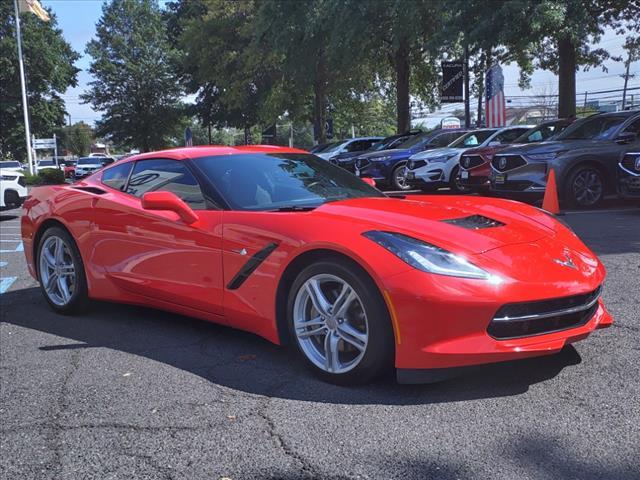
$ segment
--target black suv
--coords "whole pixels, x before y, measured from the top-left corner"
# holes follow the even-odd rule
[[[618,163],[625,153],[640,146],[640,110],[612,113],[596,114],[575,122],[551,141],[535,144],[511,147],[501,151],[491,160],[490,188],[494,193],[543,196],[548,175],[552,168],[555,172],[560,200],[565,206],[586,208],[596,206],[606,194],[615,194]]]

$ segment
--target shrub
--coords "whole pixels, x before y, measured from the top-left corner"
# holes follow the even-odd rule
[[[25,173],[25,181],[27,185],[37,186],[42,185],[50,185],[61,184],[65,183],[64,173],[62,170],[56,169],[51,168],[42,170],[37,174]]]

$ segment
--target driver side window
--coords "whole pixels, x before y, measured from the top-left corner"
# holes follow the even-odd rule
[[[136,162],[125,192],[141,198],[144,193],[152,191],[168,191],[173,193],[195,210],[207,209],[204,196],[198,182],[183,161],[159,159],[151,159],[149,160],[140,160]]]
[[[637,119],[624,129],[625,134],[626,133],[634,133],[639,136],[640,136],[640,119]]]

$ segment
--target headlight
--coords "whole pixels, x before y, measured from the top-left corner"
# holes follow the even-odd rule
[[[379,162],[388,160],[392,158],[391,154],[386,156],[374,157],[369,158],[370,161],[375,162]]]
[[[462,257],[436,246],[399,233],[380,231],[369,231],[362,234],[367,238],[377,243],[411,266],[422,271],[441,275],[497,281],[496,277],[470,263]]]
[[[12,181],[16,180],[19,177],[15,176],[5,175],[1,175],[0,178],[1,180]]]
[[[428,159],[429,162],[438,163],[446,162],[447,161],[454,156],[456,155],[454,154],[448,154],[450,155],[445,155],[434,157]]]
[[[562,155],[566,151],[556,151],[558,152],[553,152],[534,154],[527,154],[528,157],[533,160],[546,161],[550,161],[554,159],[558,156]]]

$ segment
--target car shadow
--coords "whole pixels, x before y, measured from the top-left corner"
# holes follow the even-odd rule
[[[369,385],[356,387],[340,387],[321,382],[308,371],[292,348],[279,347],[255,335],[214,324],[147,308],[95,302],[87,314],[75,316],[58,315],[50,310],[38,287],[6,292],[0,298],[0,320],[5,323],[46,333],[56,337],[36,348],[43,352],[99,348],[113,349],[157,361],[199,376],[213,383],[248,393],[304,401],[350,404],[375,404],[398,405],[441,403],[517,395],[527,392],[531,385],[551,379],[566,367],[579,364],[581,360],[578,352],[570,345],[556,355],[484,366],[467,375],[436,384],[420,385],[398,385],[391,374]]]
[[[1,214],[0,212],[0,222],[9,221],[18,218],[18,215],[5,214]]]

